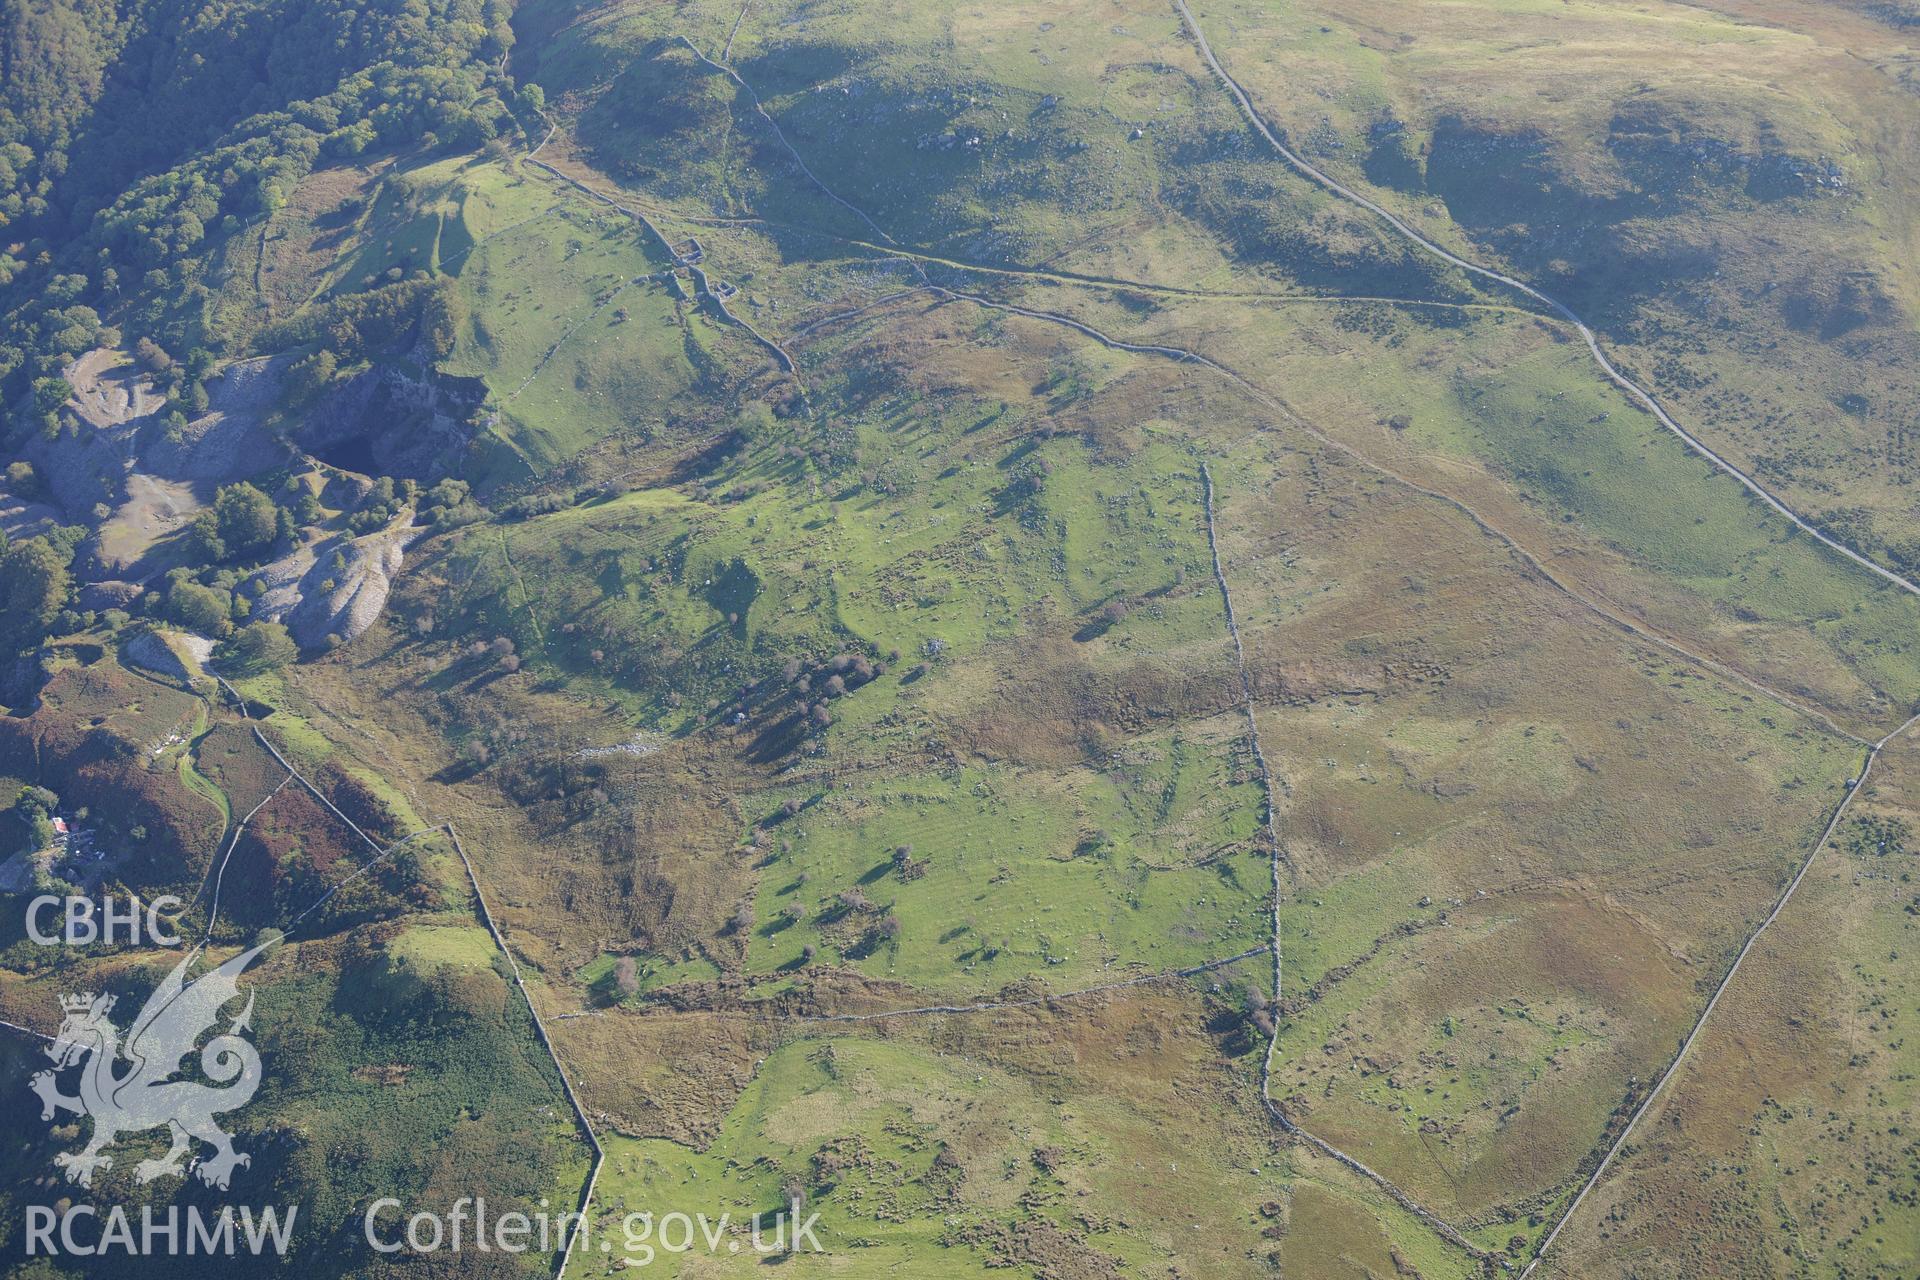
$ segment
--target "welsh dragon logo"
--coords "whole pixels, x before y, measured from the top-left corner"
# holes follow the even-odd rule
[[[186,1173],[186,1160],[196,1141],[213,1148],[213,1156],[195,1161],[195,1173],[209,1186],[226,1189],[235,1169],[250,1164],[250,1157],[233,1149],[232,1137],[215,1122],[214,1115],[235,1111],[251,1100],[261,1081],[261,1061],[255,1048],[245,1037],[253,1010],[253,997],[224,1033],[213,1036],[199,1051],[200,1070],[213,1085],[179,1078],[203,1033],[216,1024],[223,1008],[239,996],[237,977],[277,938],[238,955],[189,984],[185,973],[200,953],[198,948],[184,957],[146,1001],[121,1044],[120,1030],[110,1017],[116,997],[82,993],[61,998],[65,1020],[46,1051],[56,1066],[36,1074],[30,1083],[43,1102],[42,1120],[52,1120],[61,1109],[92,1119],[92,1135],[84,1150],[59,1154],[55,1161],[77,1185],[90,1188],[95,1171],[111,1167],[112,1158],[102,1153],[122,1135],[166,1126],[172,1145],[162,1158],[141,1161],[134,1172],[139,1183]],[[58,1073],[79,1065],[78,1096],[59,1093]]]

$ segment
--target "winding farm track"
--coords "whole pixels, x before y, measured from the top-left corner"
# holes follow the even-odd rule
[[[1824,714],[1717,661],[1697,653],[1594,600],[1551,573],[1538,557],[1463,501],[1411,479],[1326,434],[1242,374],[1198,352],[1168,345],[1125,341],[1065,314],[1020,306],[933,284],[921,260],[908,259],[929,292],[1068,328],[1116,350],[1196,364],[1217,373],[1318,440],[1373,471],[1461,512],[1484,532],[1502,542],[1536,574],[1613,625],[1764,696],[1869,749],[1868,768],[1886,742],[1912,724],[1911,720],[1871,744]],[[1460,257],[1416,232],[1388,210],[1334,180],[1291,151],[1259,116],[1245,90],[1226,72],[1184,0],[1172,1],[1207,64],[1231,93],[1254,128],[1289,164],[1318,184],[1379,216],[1420,248],[1465,271],[1500,284],[1543,305],[1578,332],[1604,375],[1677,437],[1785,519],[1835,553],[1917,597],[1920,587],[1821,532],[1747,474],[1682,427],[1649,392],[1611,363],[1592,329],[1570,308],[1523,281]],[[1614,1159],[1638,1119],[1676,1071],[1759,936],[1783,910],[1856,794],[1850,791],[1768,916],[1747,940],[1667,1069],[1537,1250],[1526,1271],[1532,1273],[1569,1218]],[[1267,794],[1275,904],[1273,952],[1276,1004],[1280,1000],[1283,957],[1279,934],[1281,867],[1272,778],[1261,750],[1244,650],[1217,542],[1211,476],[1203,464],[1209,540],[1238,663],[1255,755]],[[1269,1086],[1278,1028],[1261,1065],[1262,1103],[1283,1130],[1366,1178],[1443,1238],[1480,1260],[1491,1256],[1379,1172],[1294,1124],[1271,1097]],[[683,36],[679,39],[703,62],[727,75],[747,94],[801,170],[824,194],[859,217],[884,243],[873,248],[909,254],[864,211],[832,190],[801,157],[748,83],[730,66],[712,60]]]
[[[815,173],[798,150],[792,144],[771,113],[767,111],[756,91],[729,63],[717,61],[704,53],[685,35],[677,35],[676,39],[704,64],[726,76],[748,96],[756,112],[769,126],[782,146],[810,181],[829,198],[856,216],[878,236],[889,244],[897,243],[879,224],[862,209],[839,195]]]
[[[751,7],[752,0],[743,0],[742,6],[731,27],[721,55],[721,61],[730,61],[731,52],[735,39],[745,18]]]
[[[809,180],[857,217],[883,242],[869,247],[905,259],[935,295],[1071,329],[1115,350],[1195,364],[1218,374],[1327,445],[1386,477],[1459,510],[1513,551],[1552,585],[1628,632],[1727,677],[1869,748],[1858,780],[1834,810],[1820,837],[1768,913],[1738,952],[1671,1061],[1537,1249],[1522,1277],[1531,1275],[1689,1055],[1718,1004],[1763,933],[1777,920],[1834,834],[1886,745],[1920,721],[1920,714],[1871,743],[1837,726],[1827,716],[1617,614],[1560,581],[1530,552],[1458,499],[1405,477],[1324,434],[1241,374],[1199,353],[1173,346],[1127,342],[1065,314],[1024,307],[933,284],[926,276],[925,262],[958,269],[1020,275],[1050,275],[1042,272],[1007,272],[939,259],[902,248],[863,211],[831,190],[792,146],[750,86],[724,61],[716,61],[681,37],[693,54],[737,83]],[[1653,395],[1611,362],[1592,329],[1565,304],[1522,280],[1461,257],[1419,233],[1389,210],[1337,181],[1292,151],[1260,116],[1250,97],[1222,65],[1185,0],[1171,0],[1196,47],[1257,132],[1291,167],[1330,192],[1371,212],[1424,251],[1465,272],[1503,286],[1547,308],[1579,333],[1602,373],[1674,435],[1786,520],[1833,552],[1901,589],[1920,597],[1920,587],[1821,531],[1745,472],[1679,424]],[[966,1005],[934,1005],[864,1014],[818,1015],[805,1021],[851,1022],[1020,1008],[1208,972],[1272,951],[1276,1003],[1281,993],[1282,959],[1277,912],[1283,889],[1273,781],[1262,751],[1243,644],[1216,533],[1212,476],[1202,462],[1209,544],[1235,653],[1254,755],[1265,787],[1276,915],[1272,941],[1223,960],[1050,996]],[[591,1200],[606,1154],[484,896],[477,874],[451,822],[438,824],[383,849],[290,764],[255,725],[254,735],[289,773],[272,794],[295,778],[377,853],[355,876],[364,874],[404,845],[434,831],[445,831],[462,863],[483,922],[506,958],[540,1037],[594,1151],[594,1164],[581,1198],[582,1214]],[[1376,1171],[1294,1125],[1271,1097],[1270,1081],[1278,1034],[1269,1041],[1261,1072],[1262,1101],[1283,1130],[1362,1175],[1446,1239],[1479,1258],[1487,1254]],[[645,216],[536,157],[553,130],[525,159],[559,180],[643,223],[671,250],[658,228]],[[772,351],[785,371],[798,377],[797,365],[785,348],[727,309],[723,300],[702,288],[725,315]],[[1060,282],[1154,291],[1158,288],[1118,281],[1064,279]],[[744,4],[720,56],[726,60],[748,7]],[[580,1232],[576,1230],[558,1264],[563,1277]],[[2,1021],[0,1025],[45,1039],[44,1033]],[[835,316],[808,326],[810,330],[847,317]],[[221,679],[221,683],[243,708],[245,702]],[[210,878],[217,905],[218,878]]]
[[[1907,725],[1873,743],[1841,726],[1826,714],[1659,633],[1587,595],[1551,572],[1540,558],[1461,499],[1408,477],[1327,434],[1245,375],[1202,353],[1170,345],[1127,341],[1067,314],[1017,305],[932,283],[923,255],[899,245],[870,215],[831,189],[795,149],[751,87],[731,66],[712,60],[683,36],[679,38],[701,61],[732,79],[748,96],[803,174],[830,199],[854,213],[883,242],[868,247],[904,258],[930,294],[1067,328],[1112,349],[1207,368],[1317,441],[1387,479],[1460,512],[1486,534],[1501,542],[1534,574],[1611,625],[1765,697],[1870,750],[1869,764],[1882,745]],[[1682,428],[1651,395],[1611,364],[1592,330],[1565,305],[1515,278],[1463,259],[1420,235],[1386,210],[1334,181],[1290,151],[1259,117],[1245,93],[1219,63],[1183,0],[1172,0],[1205,59],[1233,95],[1255,128],[1287,161],[1311,179],[1380,216],[1423,249],[1464,270],[1506,286],[1543,305],[1579,332],[1604,374],[1673,433],[1775,511],[1829,549],[1904,590],[1920,596],[1920,588],[1820,532],[1746,474]],[[1363,1177],[1448,1242],[1481,1261],[1492,1256],[1381,1173],[1293,1123],[1271,1097],[1269,1085],[1278,1029],[1261,1064],[1262,1103],[1283,1131]],[[1612,1161],[1645,1108],[1670,1079],[1758,937],[1786,905],[1852,799],[1851,791],[1765,921],[1749,938],[1653,1090],[1541,1244],[1527,1270],[1531,1272],[1573,1212]],[[1276,1004],[1280,999],[1283,963],[1278,918],[1281,864],[1272,780],[1260,747],[1242,639],[1218,548],[1211,476],[1202,463],[1210,545],[1239,665],[1254,749],[1268,797],[1267,823],[1272,841],[1275,909],[1273,952]],[[536,159],[535,164],[607,204],[612,198]],[[891,1017],[970,1011],[937,1006],[878,1015]],[[1112,281],[1073,281],[1113,288]],[[940,262],[964,270],[967,264]]]
[[[1516,303],[1467,302],[1347,293],[1280,292],[1271,290],[1222,290],[1153,282],[1053,268],[977,262],[897,243],[863,239],[814,226],[753,215],[724,216],[692,213],[658,206],[645,210],[651,216],[691,225],[722,228],[759,227],[819,239],[900,260],[911,266],[934,266],[975,275],[996,276],[1055,285],[1191,300],[1240,302],[1255,305],[1377,305],[1414,309],[1511,314],[1546,321],[1536,309]]]
[[[1707,656],[1694,651],[1580,591],[1548,569],[1544,561],[1466,502],[1400,473],[1330,435],[1237,371],[1195,351],[1163,345],[1134,343],[1119,339],[1071,316],[1012,305],[965,292],[928,286],[931,291],[987,308],[1068,327],[1112,349],[1196,364],[1224,377],[1248,396],[1319,442],[1373,472],[1420,495],[1448,505],[1467,517],[1485,534],[1501,542],[1530,570],[1551,586],[1618,629],[1664,649],[1690,663],[1743,686],[1849,740],[1866,745],[1868,740],[1836,723],[1829,715]]]
[[[1679,424],[1652,394],[1616,367],[1605,354],[1594,331],[1573,311],[1545,292],[1518,279],[1459,256],[1418,233],[1390,211],[1334,179],[1291,150],[1263,120],[1244,88],[1226,71],[1185,0],[1171,0],[1184,25],[1206,63],[1230,93],[1254,129],[1292,167],[1326,189],[1372,212],[1421,249],[1456,267],[1509,288],[1550,308],[1578,331],[1602,372],[1672,433],[1788,521],[1832,551],[1910,593],[1920,596],[1920,586],[1881,566],[1814,527],[1750,476]],[[1668,1065],[1534,1252],[1521,1278],[1533,1275],[1568,1222],[1610,1167],[1641,1120],[1687,1058],[1720,1001],[1761,936],[1787,906],[1822,850],[1826,847],[1886,744],[1920,720],[1919,713],[1870,744],[1860,775],[1854,779],[1814,845],[1765,918],[1747,938]]]
[[[1229,380],[1245,394],[1327,446],[1389,480],[1457,509],[1485,533],[1506,545],[1524,564],[1556,589],[1616,627],[1660,647],[1690,663],[1732,681],[1848,739],[1866,745],[1867,739],[1842,727],[1822,710],[1806,705],[1603,604],[1551,572],[1535,554],[1464,501],[1406,476],[1327,434],[1274,395],[1229,366],[1196,351],[1164,344],[1130,342],[1063,313],[1026,307],[933,283],[925,268],[928,261],[963,270],[977,269],[969,264],[931,257],[900,245],[870,214],[838,193],[818,175],[782,131],[752,86],[731,66],[703,54],[684,34],[674,38],[706,65],[727,77],[744,92],[802,174],[825,196],[854,214],[881,242],[866,247],[903,258],[919,278],[923,288],[939,296],[1068,328],[1115,350],[1199,365]],[[647,213],[536,157],[558,130],[556,125],[524,159],[570,187],[641,222],[671,254],[671,241]],[[1547,301],[1579,328],[1597,354],[1597,342],[1578,318],[1518,281],[1469,264],[1420,238],[1383,209],[1355,196],[1436,253]],[[727,311],[727,315],[773,351],[786,371],[799,378],[797,362],[786,348]],[[1769,501],[1799,525],[1849,557],[1920,594],[1920,590],[1824,537],[1769,497]],[[1089,277],[1071,283],[1123,288],[1120,281]],[[1254,115],[1255,125],[1296,164],[1306,165],[1288,152]],[[1176,0],[1192,31],[1199,31],[1181,0]],[[1202,45],[1212,66],[1211,47]],[[724,313],[725,303],[714,298]]]
[[[1223,84],[1255,130],[1286,163],[1318,185],[1376,215],[1413,244],[1450,265],[1513,290],[1551,309],[1579,332],[1592,357],[1605,376],[1689,447],[1740,483],[1751,494],[1832,551],[1910,593],[1920,597],[1920,585],[1880,565],[1819,530],[1748,474],[1678,423],[1649,391],[1614,365],[1603,350],[1597,336],[1578,314],[1546,292],[1517,278],[1458,255],[1420,233],[1383,206],[1339,182],[1290,149],[1259,113],[1245,89],[1225,69],[1185,0],[1171,0],[1204,61]]]
[[[1113,350],[1194,364],[1227,379],[1248,396],[1320,442],[1383,477],[1462,513],[1487,535],[1500,541],[1531,570],[1559,591],[1614,626],[1750,690],[1863,746],[1867,739],[1840,726],[1829,715],[1688,647],[1583,593],[1552,572],[1539,557],[1460,498],[1418,482],[1329,435],[1280,399],[1236,370],[1199,352],[1171,345],[1127,341],[1067,314],[1026,307],[935,284],[927,274],[923,255],[901,246],[867,212],[835,192],[807,163],[766,110],[755,90],[735,69],[705,56],[685,35],[674,37],[706,64],[727,76],[746,93],[799,169],[824,195],[855,214],[883,243],[868,247],[904,256],[926,290],[940,296],[1071,329]],[[666,237],[645,214],[616,203],[613,198],[541,161],[531,162],[596,199],[639,217],[665,243]],[[968,270],[967,264],[936,259],[942,264]],[[1115,283],[1090,277],[1078,283]],[[788,362],[793,358],[777,347]]]

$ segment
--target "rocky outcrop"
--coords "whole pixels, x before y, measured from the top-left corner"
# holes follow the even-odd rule
[[[418,532],[410,528],[413,514],[409,511],[387,529],[358,538],[345,535],[300,547],[256,572],[240,588],[252,600],[252,616],[283,623],[302,650],[325,650],[358,637],[379,618],[403,561],[405,547]]]
[[[1799,154],[1787,149],[1764,128],[1759,131],[1758,144],[1743,144],[1706,133],[1683,106],[1651,97],[1623,102],[1609,123],[1607,148],[1631,180],[1641,188],[1668,196],[1708,187],[1740,189],[1755,199],[1764,201],[1842,191],[1849,185],[1846,174],[1830,157]]]
[[[215,648],[213,640],[191,633],[155,628],[142,631],[120,646],[120,659],[128,665],[189,687],[203,675],[203,668]]]

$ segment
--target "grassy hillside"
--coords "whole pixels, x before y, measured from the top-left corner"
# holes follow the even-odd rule
[[[1707,6],[1626,11],[1610,5],[1391,6],[1341,2],[1283,16],[1241,5],[1195,9],[1204,23],[1230,23],[1250,52],[1226,59],[1265,113],[1314,161],[1416,221],[1426,234],[1515,268],[1596,322],[1629,365],[1716,445],[1891,565],[1912,563],[1907,428],[1914,406],[1913,174],[1910,15],[1898,6]]]
[[[1255,126],[1448,250],[1564,300],[1687,428],[1778,500],[1877,564],[1914,567],[1909,30],[1897,5],[503,5],[222,13],[57,7],[13,16],[0,152],[17,183],[1,582],[17,651],[0,667],[0,767],[131,853],[89,875],[193,899],[186,918],[220,949],[299,923],[261,968],[258,1038],[269,1077],[244,1140],[315,1228],[289,1269],[306,1275],[531,1274],[558,1263],[372,1259],[354,1217],[375,1195],[573,1204],[596,1149],[582,1140],[569,1083],[605,1156],[571,1275],[772,1266],[750,1237],[799,1197],[824,1225],[795,1275],[1899,1274],[1908,1262],[1911,1059],[1899,1032],[1907,851],[1903,732],[1920,703],[1920,595],[1824,545],[1643,410],[1540,298],[1443,261],[1374,210],[1310,177]],[[82,980],[133,999],[160,977],[163,955],[56,956],[0,933],[7,1020],[43,1028]],[[33,1125],[0,1178],[15,1207],[62,1191],[47,1162],[79,1133]],[[731,1215],[719,1241],[683,1255],[634,1236],[629,1214]],[[191,674],[160,675],[142,631],[213,640],[233,694]],[[36,872],[31,790],[0,827]],[[138,70],[199,56],[183,88]]]

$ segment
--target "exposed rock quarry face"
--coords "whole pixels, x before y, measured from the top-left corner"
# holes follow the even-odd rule
[[[86,423],[97,428],[114,426],[149,416],[163,408],[165,399],[141,366],[128,361],[123,353],[103,348],[88,352],[69,364],[63,375],[75,392],[69,407]]]
[[[234,361],[208,380],[209,411],[170,435],[163,425],[167,403],[149,375],[123,352],[102,349],[87,353],[64,371],[75,392],[67,407],[83,426],[50,439],[36,436],[26,452],[48,488],[49,503],[0,502],[0,527],[33,531],[47,524],[83,522],[95,528],[83,608],[131,607],[146,582],[169,565],[165,540],[211,501],[217,487],[283,465],[298,451],[267,424],[283,391],[286,357]],[[343,534],[301,546],[254,573],[240,588],[253,602],[253,616],[284,623],[302,650],[320,650],[354,639],[379,618],[411,537],[411,512],[388,529],[359,538]],[[470,416],[485,390],[475,379],[409,379],[397,373],[363,374],[299,428],[312,445],[340,444],[404,416],[419,430],[399,433],[416,453],[376,459],[383,469],[439,474],[443,457],[456,457],[465,440],[455,415]],[[339,484],[366,486],[358,477],[345,476]],[[155,642],[153,660],[163,663],[162,646]]]
[[[319,650],[357,638],[378,619],[402,564],[405,545],[419,532],[410,529],[411,511],[387,529],[359,538],[341,536],[300,548],[259,570],[242,585],[241,592],[251,598],[254,617],[283,623],[302,650]]]
[[[176,441],[168,439],[160,423],[166,401],[149,376],[120,352],[96,349],[70,364],[64,375],[75,391],[67,406],[89,430],[54,440],[37,439],[28,449],[56,497],[70,510],[83,510],[94,502],[118,496],[126,473],[136,470],[173,481],[224,483],[278,465],[287,457],[287,447],[259,426],[280,393],[284,359],[265,357],[232,363],[208,380],[209,411],[189,423]]]
[[[24,538],[34,536],[62,522],[59,509],[47,504],[20,498],[15,495],[0,493],[0,528],[11,538]]]
[[[24,449],[60,510],[62,523],[85,522],[101,530],[92,549],[104,576],[143,578],[158,567],[147,559],[153,545],[191,518],[219,486],[286,462],[291,449],[262,425],[280,393],[285,358],[277,357],[234,362],[206,382],[210,409],[170,439],[162,422],[167,403],[146,372],[123,353],[103,349],[86,353],[63,371],[75,394],[66,407],[80,420],[83,429],[48,439],[37,434]],[[112,512],[102,521],[93,512],[101,503]]]
[[[301,448],[335,466],[359,472],[417,479],[429,483],[456,472],[474,433],[468,422],[486,398],[484,381],[436,372],[419,376],[385,365],[358,373],[306,416],[294,435]]]
[[[280,465],[290,456],[286,445],[260,426],[280,395],[286,361],[283,357],[262,357],[228,364],[207,384],[210,411],[188,423],[177,443],[160,434],[142,445],[140,470],[174,479],[223,484]]]

